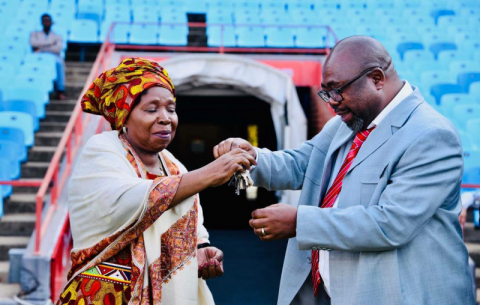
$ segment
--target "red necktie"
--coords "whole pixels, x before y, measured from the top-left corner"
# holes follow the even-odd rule
[[[351,148],[340,169],[333,183],[327,192],[321,204],[320,208],[332,208],[341,190],[342,186],[342,182],[347,172],[359,150],[371,132],[375,127],[375,126],[371,128],[357,133]],[[312,265],[312,277],[314,293],[314,296],[317,296],[318,290],[322,281],[319,270],[319,250],[312,250],[312,257],[311,261]]]

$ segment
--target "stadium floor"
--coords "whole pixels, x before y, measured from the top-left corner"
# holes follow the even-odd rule
[[[223,250],[225,258],[224,265],[225,272],[224,277],[208,280],[208,285],[212,292],[216,305],[243,305],[252,304],[273,305],[277,303],[277,298],[281,272],[287,241],[263,242],[256,237],[251,230],[237,230],[233,231],[219,230],[209,231],[211,244]]]

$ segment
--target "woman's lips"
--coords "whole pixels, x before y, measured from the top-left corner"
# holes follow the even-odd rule
[[[163,131],[159,132],[153,133],[153,135],[161,139],[170,139],[171,135],[171,131]]]

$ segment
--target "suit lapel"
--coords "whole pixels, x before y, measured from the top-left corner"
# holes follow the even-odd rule
[[[354,132],[346,126],[343,122],[340,126],[338,131],[333,139],[326,156],[325,160],[324,169],[320,186],[321,197],[321,201],[327,188],[330,180],[330,174],[333,167],[333,158],[338,149],[344,145],[347,142],[353,138]]]
[[[364,160],[384,144],[393,134],[395,132],[404,125],[407,120],[416,107],[424,100],[416,87],[413,93],[411,94],[397,106],[386,116],[369,136],[361,148],[354,160],[347,173],[351,171]]]

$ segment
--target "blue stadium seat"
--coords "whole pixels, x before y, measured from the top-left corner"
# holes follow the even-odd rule
[[[422,73],[427,71],[436,72],[448,72],[448,64],[446,65],[442,65],[438,62],[434,61],[426,61],[414,62],[406,60],[405,59],[405,63],[410,66],[410,70],[417,75],[421,76]]]
[[[380,41],[383,41],[387,39],[386,31],[376,26],[371,26],[365,25],[367,26],[359,26],[355,28],[354,34],[357,35],[363,35],[372,37]]]
[[[434,27],[435,25],[434,19],[426,15],[421,15],[423,16],[414,16],[410,17],[409,22],[411,24],[413,24],[418,27]]]
[[[212,0],[207,0],[206,2],[207,10],[215,9],[230,10],[230,11],[234,8],[234,4],[236,4],[232,1]],[[252,1],[251,5],[257,9],[258,9],[260,3]],[[197,0],[193,0],[195,1]]]
[[[268,47],[294,47],[294,39],[293,28],[289,27],[265,27],[266,45]]]
[[[422,43],[414,42],[402,42],[404,43],[399,43],[397,47],[397,51],[400,55],[400,57],[403,61],[404,59],[405,54],[407,51],[418,50],[423,50],[424,48],[423,44]]]
[[[157,35],[158,29],[157,25],[137,24],[132,24],[130,31],[130,43],[135,44],[157,44]]]
[[[340,7],[342,10],[349,9],[363,9],[367,7],[367,1],[348,0],[340,0]]]
[[[460,125],[462,129],[466,129],[466,125],[468,120],[473,119],[480,118],[480,105],[478,104],[472,104],[468,105],[458,105],[454,107],[453,113],[453,117]]]
[[[117,44],[128,44],[129,40],[130,30],[131,24],[119,23],[115,25],[110,36],[110,40]],[[105,40],[111,25],[111,22],[104,21],[102,25],[102,28],[100,37],[101,41]]]
[[[471,84],[476,82],[480,82],[480,70],[476,70],[479,72],[475,72],[463,73],[458,74],[458,84],[463,87],[463,90],[467,92],[468,92]]]
[[[2,165],[7,167],[9,176],[9,179],[13,180],[21,178],[20,177],[20,161],[19,161],[17,156],[16,155],[16,151],[13,146],[8,145],[4,145],[0,144],[0,160],[5,161]]]
[[[79,0],[77,7],[77,19],[82,19],[95,21],[97,23],[97,27],[99,27],[102,20],[103,14],[103,3],[104,2],[100,1]]]
[[[478,15],[476,16],[471,16],[468,18],[468,22],[470,26],[474,27],[478,27],[480,24],[480,16]]]
[[[460,105],[467,105],[474,104],[476,99],[472,96],[468,94],[464,93],[457,93],[455,94],[446,94],[441,97],[441,100],[440,105],[444,113],[452,114],[455,107],[455,106]]]
[[[29,147],[33,146],[34,142],[34,128],[33,118],[29,114],[17,112],[3,111],[5,112],[0,112],[0,128],[8,127],[15,128],[22,130],[25,138],[25,145]]]
[[[1,111],[20,112],[29,114],[32,116],[34,124],[34,131],[37,131],[39,128],[39,118],[36,113],[36,106],[35,102],[26,100],[8,100],[6,101],[2,101],[0,104],[0,109]]]
[[[188,27],[186,26],[163,25],[161,24],[159,31],[159,44],[164,45],[171,45],[186,46],[188,42],[187,39],[188,31]]]
[[[322,2],[317,1],[313,1],[314,9],[314,10],[318,11],[327,10],[336,10],[340,9],[340,5],[339,1],[320,1]]]
[[[431,52],[421,49],[423,50],[408,50],[404,53],[404,57],[403,60],[408,63],[409,63],[413,66],[419,63],[425,62],[426,63],[431,63],[435,61],[433,54]]]
[[[451,15],[449,16],[440,16],[437,21],[437,24],[439,28],[443,28],[443,29],[447,28],[451,26],[467,26],[468,24],[468,19],[467,19],[462,16],[459,16]]]
[[[468,184],[480,184],[480,167],[472,167],[468,169],[465,169],[463,176],[462,182]]]
[[[24,65],[21,66],[17,75],[16,80],[20,79],[24,80],[25,79],[36,79],[44,83],[44,87],[48,92],[52,92],[54,88],[53,82],[55,79],[55,73],[56,69],[54,72],[50,67],[39,65]]]
[[[99,41],[98,36],[98,23],[92,20],[78,19],[72,22],[72,27],[70,33],[69,41],[79,43],[96,43]]]
[[[443,16],[453,16],[455,15],[455,11],[447,9],[441,9],[437,10],[434,10],[430,12],[430,16],[433,18],[434,18],[436,24],[438,24],[438,19]]]
[[[214,47],[222,45],[222,31],[220,26],[207,26],[207,42],[208,46],[212,46]],[[225,26],[223,30],[223,45],[227,47],[236,47],[236,37],[235,30],[234,26]]]
[[[269,24],[284,25],[289,23],[289,21],[287,17],[287,14],[283,11],[271,9],[267,10],[263,10],[262,12],[261,19],[263,24]]]
[[[0,54],[18,54],[18,56],[22,56],[27,53],[30,49],[26,44],[22,43],[11,43],[3,41],[2,40],[2,44],[0,46]]]
[[[477,32],[473,28],[467,25],[449,25],[451,26],[447,26],[447,35],[450,37],[455,39],[455,35],[456,36],[463,34],[469,34],[473,35]]]
[[[198,0],[186,0],[184,6],[187,14],[188,13],[203,14],[207,12],[208,10],[207,6],[206,1]]]
[[[394,8],[395,6],[395,1],[393,0],[386,0],[382,1],[374,0],[367,0],[367,7],[371,9],[381,9],[390,10]]]
[[[244,10],[248,10],[254,12],[254,14],[258,14],[259,8],[260,8],[260,4],[259,1],[252,1],[246,0],[243,0],[239,1],[235,1],[234,5],[235,7],[235,11]]]
[[[9,127],[0,127],[0,143],[4,144],[8,144],[15,147],[17,152],[18,158],[21,162],[27,161],[27,147],[25,144],[25,137],[22,130],[17,128]]]
[[[460,86],[456,84],[435,84],[437,85],[432,85],[430,88],[430,93],[435,97],[437,104],[441,103],[442,96],[446,94],[463,93],[464,93],[463,88]]]
[[[110,5],[105,7],[104,21],[123,21],[130,22],[131,20],[131,10],[127,7],[120,5]]]
[[[469,119],[466,123],[466,132],[471,135],[475,136],[477,139],[479,145],[480,143],[480,136],[479,138],[480,132],[480,118],[472,118],[474,119]]]
[[[45,117],[45,106],[49,101],[48,97],[48,93],[42,88],[34,87],[34,83],[27,84],[23,83],[18,85],[13,84],[13,85],[3,91],[3,100],[22,100],[34,102],[35,106],[36,116],[41,119]]]
[[[221,23],[232,24],[233,22],[233,14],[231,10],[219,9],[212,9],[207,11],[206,18],[206,22],[209,23]]]
[[[9,162],[6,160],[0,160],[0,180],[7,181],[13,180],[10,178],[9,171]],[[9,185],[1,185],[0,187],[3,199],[4,198],[8,197],[11,195],[13,187]],[[0,217],[3,216],[3,203],[2,206],[0,210]]]
[[[326,34],[326,29],[319,27],[302,27],[296,29],[296,38],[295,43],[297,47],[304,48],[317,48],[325,46]]]
[[[460,45],[464,45],[465,43],[472,42],[480,42],[479,36],[477,32],[474,30],[472,31],[471,31],[455,35],[454,40],[456,44]]]
[[[264,37],[263,28],[258,27],[242,26],[237,28],[237,45],[240,47],[265,47],[265,41]]]
[[[59,11],[70,14],[75,14],[76,12],[76,6],[74,1],[66,1],[58,0],[60,1],[52,0],[51,1],[50,8],[50,12],[55,12]]]
[[[130,4],[130,0],[105,0],[105,5],[108,6],[114,6],[112,5],[128,7]]]
[[[478,144],[480,144],[480,140],[479,143],[475,143],[471,134],[463,130],[458,130],[460,138],[464,152],[468,151],[477,151],[479,147],[478,148]],[[465,159],[465,155],[464,153],[464,157]]]
[[[479,82],[475,82],[470,84],[469,90],[468,92],[476,98],[477,103],[479,103],[480,105],[480,84]]]
[[[449,42],[437,42],[439,43],[434,43],[430,45],[429,49],[434,55],[437,60],[439,55],[442,52],[446,51],[457,50],[457,47],[455,43]]]
[[[48,72],[51,76],[54,81],[57,77],[56,64],[56,60],[55,55],[48,53],[31,53],[26,56],[24,60],[24,66],[39,67],[48,67],[46,68],[51,70]]]
[[[310,2],[304,1],[298,1],[292,0],[288,1],[288,0],[286,2],[288,11],[290,12],[299,11],[312,11],[313,13],[314,4]]]
[[[423,8],[418,5],[410,7],[406,7],[402,9],[400,3],[399,5],[398,1],[396,7],[399,8],[399,13],[402,13],[403,17],[407,19],[415,17],[423,16],[428,15],[428,9]]]
[[[136,22],[150,22],[155,23],[159,21],[159,18],[157,14],[153,14],[152,12],[147,12],[134,10],[133,15],[133,21]]]
[[[244,13],[234,12],[234,20],[235,24],[248,24],[257,25],[262,23],[261,20],[260,16],[257,14],[251,14],[243,12]]]
[[[476,16],[480,16],[480,7],[473,7],[469,8],[464,8],[456,9],[457,14],[463,17],[468,19],[469,17]],[[474,2],[476,2],[475,0]]]
[[[132,4],[133,7],[140,6],[148,6],[152,7],[153,6],[158,5],[158,1],[154,0],[131,0]]]
[[[280,10],[284,12],[286,7],[285,3],[281,1],[271,0],[261,0],[260,3],[260,8],[262,11],[263,12],[267,10]]]
[[[458,50],[454,50],[452,51],[445,51],[438,54],[438,58],[437,60],[439,64],[448,68],[449,68],[449,66],[452,61],[467,60],[474,59],[470,57],[472,56],[471,52],[469,52]]]

